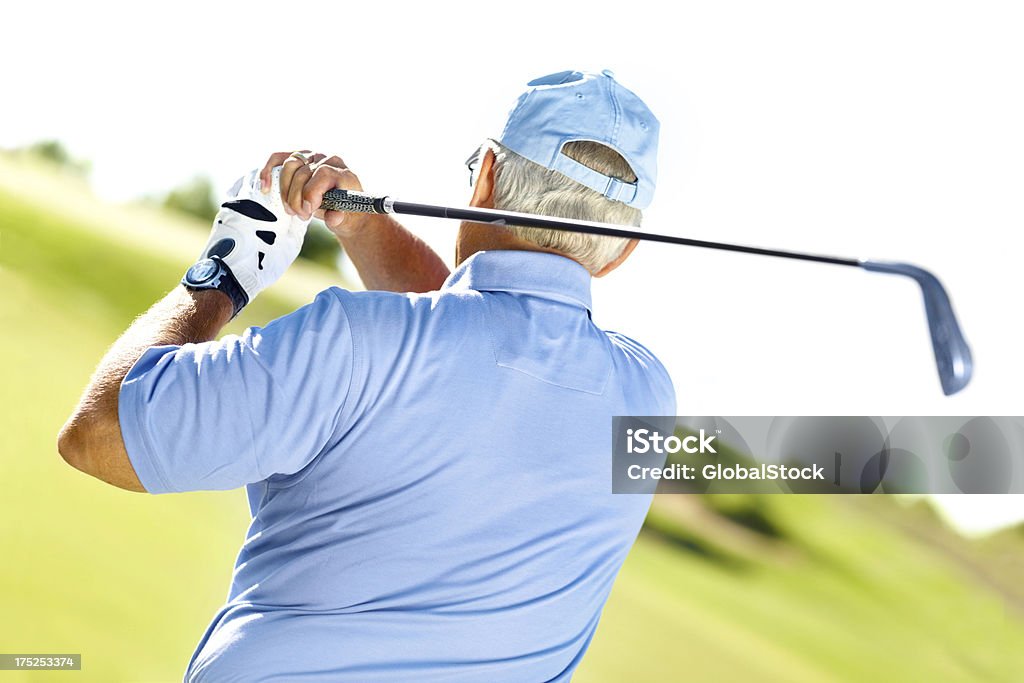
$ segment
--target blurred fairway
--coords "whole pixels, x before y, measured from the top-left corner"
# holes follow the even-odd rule
[[[104,350],[136,315],[173,286],[206,238],[184,220],[140,208],[106,208],[71,180],[57,180],[52,171],[0,158],[0,470],[4,483],[0,524],[0,652],[81,652],[82,672],[0,672],[0,680],[178,681],[194,646],[224,596],[248,519],[243,491],[153,497],[119,491],[69,469],[56,454],[55,436]],[[986,540],[963,540],[944,527],[923,504],[908,506],[884,497],[767,496],[661,497],[618,580],[593,644],[575,680],[587,683],[630,681],[1024,681],[1024,589],[1024,535],[1019,528]],[[229,330],[263,323],[310,300],[316,291],[338,281],[334,273],[301,264],[249,308]],[[58,186],[60,206],[47,204]]]

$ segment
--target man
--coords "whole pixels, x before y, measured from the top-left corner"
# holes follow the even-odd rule
[[[360,189],[359,180],[338,157],[274,154],[263,170],[238,181],[217,217],[209,243],[177,289],[137,320],[106,354],[59,439],[59,451],[71,465],[122,488],[153,493],[246,486],[253,519],[236,564],[229,599],[202,637],[185,675],[188,681],[567,681],[585,653],[615,577],[646,515],[650,496],[610,494],[611,416],[675,414],[670,377],[649,350],[621,334],[602,331],[590,320],[590,279],[612,271],[630,254],[636,242],[556,231],[461,224],[454,272],[391,217],[322,212],[372,291],[324,290],[309,304],[267,325],[213,341],[222,327],[294,260],[308,222],[328,188]],[[500,140],[487,140],[476,160],[471,205],[637,225],[654,189],[658,122],[642,102],[608,73],[561,72],[531,81],[511,113]]]

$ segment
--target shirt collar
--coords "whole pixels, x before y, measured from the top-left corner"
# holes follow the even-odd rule
[[[583,307],[589,312],[591,308],[591,275],[587,269],[572,259],[554,253],[520,250],[480,251],[469,257],[452,272],[441,287],[441,291],[475,290],[509,292],[536,296]]]

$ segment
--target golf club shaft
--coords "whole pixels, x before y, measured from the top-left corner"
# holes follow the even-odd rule
[[[345,190],[332,190],[325,194],[321,208],[328,210],[354,211],[368,213],[390,213],[452,219],[501,226],[518,226],[560,230],[665,243],[679,245],[809,261],[860,268],[860,260],[764,248],[672,236],[627,229],[620,225],[489,209],[448,207],[397,201],[387,197],[376,198]]]
[[[973,367],[972,356],[953,311],[949,297],[939,280],[930,272],[913,264],[837,257],[670,236],[627,229],[620,225],[481,208],[458,208],[396,201],[387,196],[373,196],[360,192],[336,189],[326,192],[320,208],[328,210],[383,214],[390,213],[442,218],[499,226],[520,226],[559,230],[727,251],[860,268],[864,270],[905,276],[914,279],[921,288],[938,372],[944,393],[950,395],[964,388],[971,379]]]

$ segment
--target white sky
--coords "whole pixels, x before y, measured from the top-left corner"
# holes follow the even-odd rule
[[[1024,375],[1020,308],[1024,162],[1024,9],[1016,2],[589,2],[528,2],[501,5],[477,3],[193,3],[21,3],[5,9],[0,147],[56,137],[94,164],[93,185],[104,197],[123,199],[164,191],[196,173],[210,174],[222,188],[274,151],[307,147],[343,156],[369,189],[413,202],[465,204],[470,193],[464,159],[484,136],[498,136],[506,114],[528,79],[561,69],[611,70],[647,102],[662,122],[658,191],[644,227],[671,234],[848,256],[912,261],[934,270],[946,284],[975,355],[976,379],[960,396],[944,398],[938,385],[919,292],[911,281],[842,268],[644,244],[619,273],[595,285],[596,321],[637,338],[663,358],[677,384],[680,413],[693,415],[796,414],[954,415],[1023,414],[1019,384]],[[944,505],[965,528],[977,529],[1024,516],[1021,497],[962,497]],[[455,225],[421,218],[406,223],[450,258]]]

